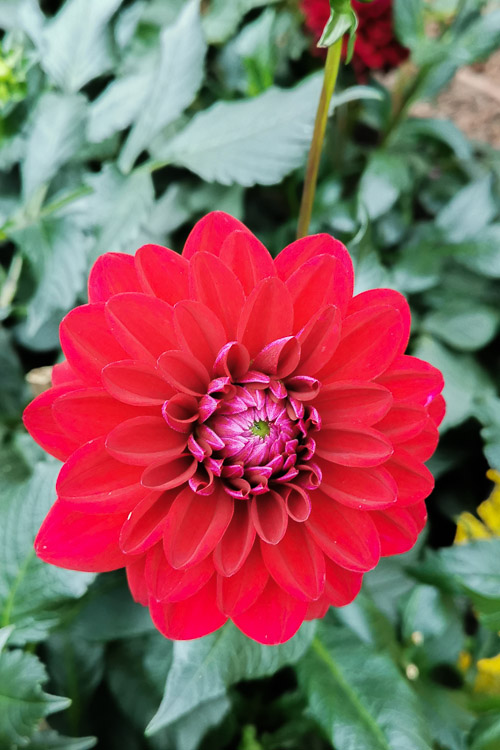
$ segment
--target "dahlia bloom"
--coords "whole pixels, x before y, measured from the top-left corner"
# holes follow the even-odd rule
[[[274,259],[246,226],[222,212],[208,214],[193,228],[181,255],[157,245],[142,246],[134,256],[110,253],[98,258],[89,278],[89,303],[71,311],[61,323],[60,338],[66,360],[53,369],[53,387],[29,404],[23,417],[28,431],[48,452],[65,462],[57,479],[57,498],[35,541],[37,554],[48,563],[82,571],[107,571],[125,567],[132,596],[148,608],[157,627],[167,638],[189,639],[213,632],[229,618],[248,636],[262,643],[277,644],[290,638],[304,620],[323,616],[330,605],[344,606],[358,594],[364,572],[374,568],[381,557],[405,552],[413,545],[426,520],[425,498],[433,488],[433,477],[424,465],[435,449],[444,408],[441,373],[425,362],[405,354],[410,328],[410,312],[404,297],[390,289],[373,290],[353,297],[353,267],[345,246],[324,233],[293,242]]]
[[[388,70],[396,67],[408,57],[409,51],[399,43],[394,34],[392,12],[392,0],[374,0],[370,3],[364,3],[357,0],[352,0],[352,6],[358,18],[358,27],[354,46],[353,65],[358,76],[363,78],[368,70]],[[305,18],[305,24],[317,42],[318,41],[329,18],[330,12],[330,5],[328,0],[301,0],[301,8]]]

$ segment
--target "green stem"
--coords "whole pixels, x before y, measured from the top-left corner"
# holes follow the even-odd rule
[[[342,39],[338,39],[328,50],[325,66],[323,84],[315,121],[313,136],[308,159],[298,222],[297,238],[303,237],[307,234],[311,218],[316,188],[318,172],[323,143],[331,98],[334,92],[339,70],[342,47]]]

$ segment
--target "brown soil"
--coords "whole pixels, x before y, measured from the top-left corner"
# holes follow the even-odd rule
[[[412,108],[411,113],[416,116],[450,119],[471,139],[487,142],[500,149],[500,49],[484,63],[461,69],[446,90],[444,90],[434,102],[419,102]]]

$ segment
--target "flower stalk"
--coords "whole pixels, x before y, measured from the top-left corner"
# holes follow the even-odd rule
[[[311,218],[316,188],[319,166],[328,116],[331,99],[335,89],[339,70],[342,47],[342,37],[328,48],[324,74],[323,85],[316,115],[312,141],[309,153],[298,221],[297,238],[299,239],[307,235]]]

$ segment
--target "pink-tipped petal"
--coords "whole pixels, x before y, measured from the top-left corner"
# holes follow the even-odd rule
[[[190,265],[190,287],[197,300],[207,306],[217,316],[224,327],[227,339],[232,340],[237,339],[236,334],[238,322],[244,302],[245,296],[240,282],[233,272],[217,257],[207,252],[198,252],[193,258]]]
[[[293,596],[301,600],[307,601],[319,599],[324,589],[325,581],[325,566],[324,555],[312,539],[304,525],[290,520],[288,524],[287,532],[281,541],[275,545],[270,545],[261,541],[261,552],[265,565],[273,578],[279,586]]]
[[[138,276],[145,291],[166,302],[170,305],[174,305],[178,300],[189,298],[189,284],[188,279],[189,263],[185,258],[169,249],[158,245],[149,244],[139,248],[135,256],[135,262]]]
[[[161,354],[170,349],[176,349],[178,345],[173,322],[173,309],[166,303],[147,294],[125,293],[112,297],[106,304],[106,316],[109,327],[114,336],[131,358],[138,359],[153,365]]]
[[[91,572],[104,572],[124,567],[128,560],[119,547],[118,540],[121,527],[126,519],[126,514],[101,515],[97,516],[80,512],[76,506],[58,499],[52,507],[44,521],[35,540],[35,549],[38,556],[46,562],[67,569]]]
[[[297,600],[282,589],[270,577],[264,590],[255,603],[241,614],[232,617],[233,622],[244,634],[260,643],[267,645],[276,645],[288,641],[297,631],[304,620],[308,606],[307,602]]]
[[[169,459],[180,455],[186,447],[187,437],[179,432],[172,430],[161,416],[143,416],[127,420],[116,426],[108,435],[106,439],[106,449],[110,455],[127,464],[145,466],[165,458]]]
[[[276,340],[264,347],[256,357],[253,363],[255,370],[260,371],[279,379],[286,377],[296,370],[300,357],[300,345],[298,341],[295,337],[288,337]]]
[[[133,256],[120,253],[106,253],[98,258],[94,264],[89,276],[88,287],[89,303],[105,302],[113,295],[125,292],[141,292],[142,288],[136,273]]]
[[[158,359],[158,366],[159,370],[167,382],[175,389],[192,396],[201,396],[205,394],[207,390],[209,382],[209,376],[207,371],[203,364],[192,354],[188,352],[178,351],[167,351]]]
[[[237,230],[227,236],[220,250],[220,258],[235,274],[239,279],[247,297],[256,285],[265,278],[277,275],[272,258],[265,246],[251,233]]]
[[[164,532],[164,547],[167,558],[172,566],[177,569],[188,568],[202,560],[212,552],[221,539],[232,518],[234,504],[232,498],[218,485],[209,499],[195,493],[189,488],[184,489],[177,497],[172,506],[167,517]]]
[[[250,514],[250,507],[248,502],[235,502],[232,518],[223,536],[217,545],[214,551],[213,559],[216,570],[223,576],[232,576],[240,570],[253,547],[256,533]]]
[[[223,346],[217,356],[214,366],[214,375],[217,377],[229,377],[231,381],[238,382],[248,371],[250,363],[250,356],[247,349],[243,345],[238,342],[230,342]]]
[[[313,509],[309,518],[305,523],[305,527],[316,543],[331,560],[340,566],[356,572],[363,572],[373,569],[378,563],[380,556],[380,542],[375,525],[368,513],[360,513],[336,502],[319,490],[314,493]]]
[[[275,340],[290,336],[292,332],[293,320],[293,309],[290,295],[283,282],[274,277],[262,280],[255,288],[245,303],[241,315],[238,326],[237,337],[247,348],[251,357],[255,357],[263,348]]]
[[[160,406],[176,392],[166,381],[154,366],[139,361],[123,360],[106,365],[102,373],[102,380],[105,388],[110,395],[122,402],[139,407],[145,407]]]
[[[110,331],[105,315],[105,303],[97,303],[78,307],[70,311],[63,319],[60,326],[60,340],[63,351],[70,366],[85,382],[95,385],[101,385],[101,370],[109,363],[127,358],[127,353],[116,340]]]
[[[218,317],[204,304],[191,300],[186,300],[178,303],[174,309],[175,328],[180,345],[183,349],[197,358],[210,373],[220,349],[224,346],[226,339],[224,328]]]
[[[177,393],[164,404],[162,410],[162,414],[165,420],[170,427],[175,430],[182,433],[187,433],[191,432],[194,422],[198,420],[199,414],[199,402],[195,397],[184,393]]]

